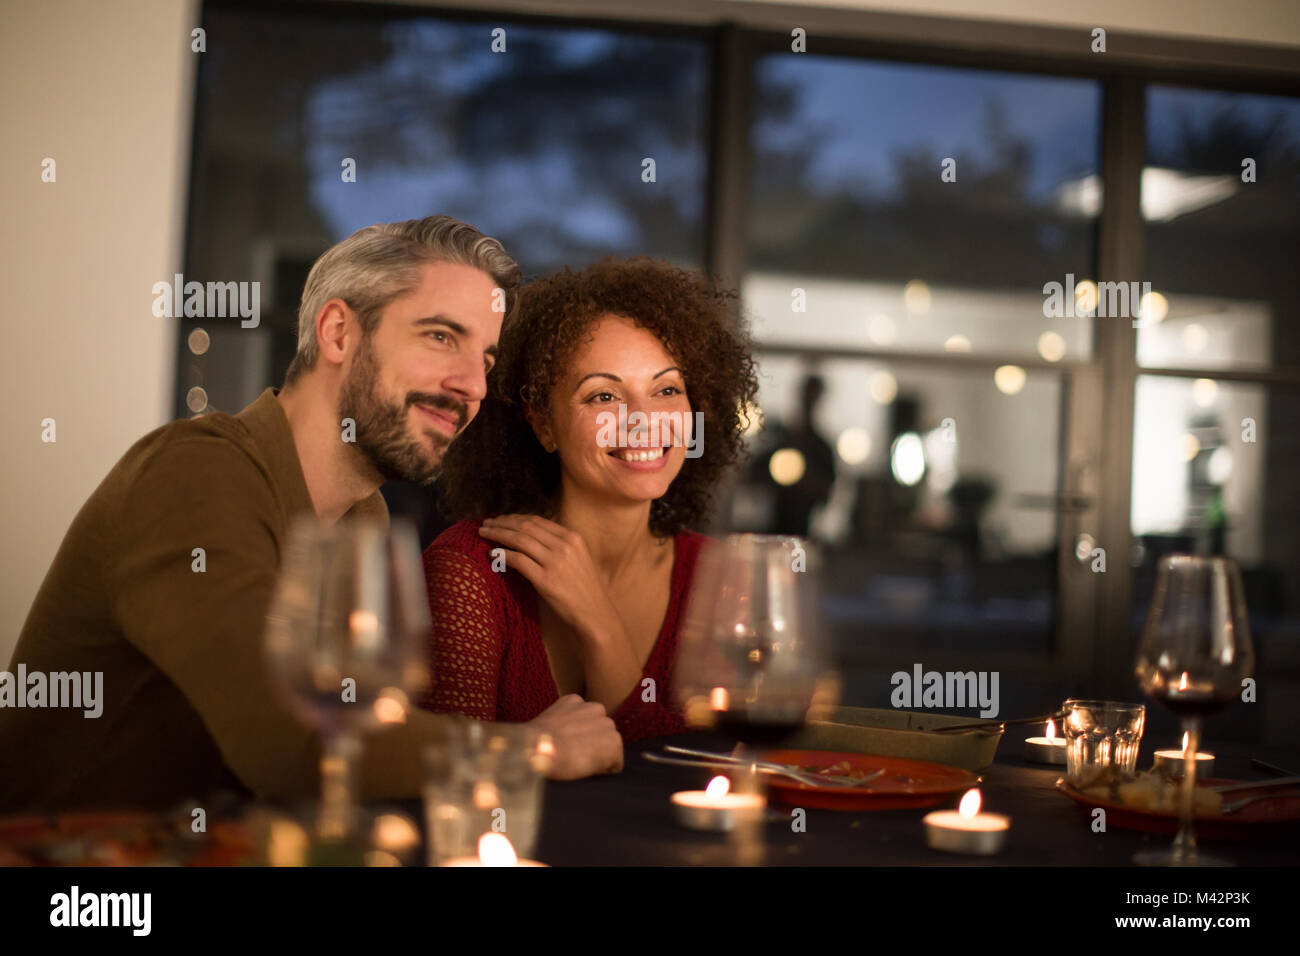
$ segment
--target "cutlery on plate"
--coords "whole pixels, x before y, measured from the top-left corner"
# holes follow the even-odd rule
[[[1289,795],[1284,793],[1282,794],[1271,793],[1265,793],[1255,794],[1234,802],[1223,805],[1222,811],[1225,815],[1233,813],[1252,803],[1262,800],[1275,798]]]
[[[810,773],[797,766],[739,758],[730,755],[665,745],[664,751],[695,759],[679,759],[646,752],[644,756],[653,762],[687,766],[730,769],[740,765],[751,765],[761,772],[780,775],[811,786],[838,786],[849,787],[860,786],[882,775],[885,771],[881,769],[859,778],[836,775]]]
[[[938,727],[928,728],[926,732],[942,733],[982,729],[995,729],[1000,726],[1031,724],[1042,724],[1049,720],[1061,719],[1062,714],[1058,712],[1040,716],[1002,721],[990,720]]]
[[[1269,789],[1281,787],[1291,787],[1300,784],[1300,776],[1292,776],[1283,778],[1263,781],[1245,782],[1208,788],[1216,792],[1222,793],[1238,791],[1261,789]]]
[[[1258,759],[1259,758],[1252,758],[1251,762],[1253,766],[1278,776],[1288,777],[1297,776],[1294,771],[1285,769]]]

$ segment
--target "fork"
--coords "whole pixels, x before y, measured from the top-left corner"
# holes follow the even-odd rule
[[[1226,815],[1237,811],[1250,804],[1261,800],[1285,797],[1295,796],[1295,794],[1287,793],[1279,793],[1270,792],[1256,794],[1228,804],[1224,804],[1222,808],[1222,813]]]
[[[729,755],[666,745],[664,751],[704,759],[692,761],[675,761],[681,764],[695,766],[731,766],[748,764],[766,772],[779,774],[812,786],[820,786],[828,783],[838,786],[859,786],[882,775],[884,768],[877,770],[861,778],[809,773],[795,766],[740,758]],[[668,758],[647,754],[647,757],[658,762],[668,762]]]
[[[963,732],[974,730],[992,730],[1005,726],[1029,724],[1040,724],[1050,720],[1062,719],[1062,713],[1058,712],[1041,716],[1000,721],[990,720],[927,728],[926,732],[936,733]]]
[[[810,774],[790,767],[754,761],[737,762],[733,761],[673,758],[645,751],[643,758],[655,763],[699,768],[733,769],[742,764],[753,766],[757,771],[767,774],[785,777],[805,785],[823,787],[852,787],[859,786],[878,775],[874,774],[860,780],[832,775]]]

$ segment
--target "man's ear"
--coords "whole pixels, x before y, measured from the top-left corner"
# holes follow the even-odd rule
[[[360,334],[359,319],[350,307],[341,299],[336,298],[328,301],[323,305],[316,318],[315,327],[319,352],[325,360],[334,364],[341,364],[349,346],[355,346],[355,337]]]
[[[525,406],[524,413],[528,422],[539,442],[547,452],[554,452],[556,447],[549,421],[549,417],[534,406],[530,404]]]

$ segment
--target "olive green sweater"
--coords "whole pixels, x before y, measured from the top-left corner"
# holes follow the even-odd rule
[[[8,672],[102,672],[102,715],[88,718],[82,708],[0,706],[0,811],[169,806],[224,791],[276,801],[297,801],[318,794],[319,739],[281,704],[268,681],[260,642],[290,519],[313,507],[285,414],[269,388],[237,416],[219,413],[165,425],[139,440],[113,468],[74,519],[27,616]],[[441,736],[444,718],[416,710],[401,723],[367,735],[358,784],[362,800],[418,797],[423,746]],[[377,492],[353,507],[348,515],[388,517],[383,498]],[[195,548],[203,548],[206,571],[195,571]]]

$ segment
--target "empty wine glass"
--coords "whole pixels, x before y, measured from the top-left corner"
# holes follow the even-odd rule
[[[1179,829],[1171,850],[1138,853],[1135,862],[1154,865],[1217,865],[1224,861],[1198,854],[1194,832],[1194,787],[1202,718],[1239,698],[1244,679],[1253,675],[1254,659],[1245,599],[1238,567],[1230,558],[1175,555],[1160,560],[1150,608],[1137,654],[1136,675],[1145,693],[1180,715],[1187,738],[1179,813]]]
[[[355,771],[362,732],[385,722],[401,722],[428,679],[423,653],[431,628],[417,535],[410,523],[395,518],[390,529],[375,520],[347,520],[327,526],[305,515],[291,529],[267,623],[264,647],[272,679],[298,719],[319,730],[322,740],[321,770],[322,792],[318,831],[322,840],[342,840],[352,835],[356,824]]]

